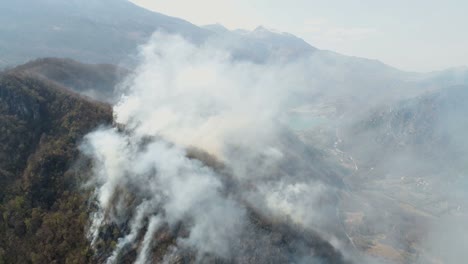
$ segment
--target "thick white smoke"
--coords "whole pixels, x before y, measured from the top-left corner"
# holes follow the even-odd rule
[[[180,145],[200,147],[208,151],[221,154],[223,145],[237,141],[256,140],[262,136],[268,136],[271,124],[279,117],[281,105],[293,89],[304,88],[305,84],[303,67],[296,63],[255,64],[247,61],[233,61],[228,52],[207,43],[203,46],[196,46],[177,36],[167,36],[156,34],[149,44],[141,48],[143,62],[134,76],[127,81],[125,87],[129,89],[125,96],[115,108],[116,122],[125,125],[137,135],[159,135]]]
[[[176,239],[157,261],[174,262],[179,258],[181,250],[190,250],[199,262],[211,257],[229,259],[250,253],[244,241],[252,241],[268,255],[274,237],[263,236],[252,219],[263,218],[275,223],[286,223],[290,235],[294,229],[309,234],[315,234],[347,257],[363,261],[356,248],[371,256],[389,255],[400,261],[404,258],[408,247],[419,252],[407,259],[424,262],[434,253],[452,262],[463,256],[463,247],[441,245],[440,241],[452,239],[457,232],[467,233],[457,221],[453,233],[447,233],[444,220],[429,223],[427,216],[412,208],[411,199],[404,196],[411,192],[393,194],[387,183],[378,183],[388,175],[403,175],[420,169],[431,170],[424,158],[415,154],[393,155],[383,160],[382,167],[368,168],[357,153],[340,151],[340,126],[366,111],[372,103],[364,104],[357,113],[346,112],[329,124],[329,129],[337,131],[326,136],[336,141],[319,151],[306,145],[286,127],[288,111],[304,102],[313,106],[312,97],[300,98],[303,94],[314,95],[318,84],[322,97],[314,102],[319,103],[338,95],[348,95],[363,82],[343,82],[343,87],[329,80],[327,76],[341,76],[312,57],[290,60],[274,60],[259,64],[233,57],[218,40],[195,45],[178,36],[157,33],[140,51],[141,65],[122,84],[123,96],[114,109],[115,128],[102,128],[86,136],[82,149],[93,161],[94,176],[89,183],[95,188],[96,210],[92,215],[89,233],[92,245],[96,247],[105,227],[113,224],[122,228],[112,252],[106,258],[106,263],[115,263],[133,249],[136,263],[152,263],[161,231],[170,229]],[[294,244],[295,253],[287,252],[290,262],[307,263],[326,260],[311,259],[317,252],[309,252],[313,246],[296,237],[288,237]],[[351,141],[370,160],[384,154],[372,150],[369,140],[378,137],[378,133],[363,134],[363,139],[352,133],[345,140]],[[352,161],[353,176],[337,164],[337,159]],[[327,147],[339,154],[332,158],[326,155]],[[376,179],[362,179],[367,173]],[[326,91],[321,83],[331,84]],[[357,101],[362,103],[369,94]],[[262,256],[263,263],[271,261]],[[386,193],[373,193],[381,189]],[[425,225],[419,228],[417,222]]]
[[[201,46],[191,44],[180,37],[157,33],[141,50],[142,63],[123,84],[124,96],[114,108],[115,122],[123,129],[111,128],[101,129],[86,136],[82,149],[94,162],[94,177],[91,182],[96,188],[95,196],[98,210],[93,214],[89,235],[94,244],[99,238],[100,230],[107,224],[129,222],[129,231],[118,242],[107,263],[115,263],[124,249],[132,246],[139,235],[144,234],[138,250],[137,263],[150,263],[153,236],[160,228],[174,228],[182,222],[188,230],[188,236],[177,239],[177,246],[195,251],[199,260],[208,255],[229,259],[235,253],[234,248],[242,247],[239,242],[248,219],[246,206],[250,206],[272,217],[289,221],[310,230],[330,221],[322,218],[334,207],[329,197],[335,195],[324,181],[315,178],[325,173],[311,169],[298,153],[288,154],[299,160],[296,165],[285,160],[284,149],[294,149],[297,140],[286,132],[281,124],[285,101],[293,92],[308,89],[303,65],[299,62],[292,63],[274,62],[267,64],[256,64],[231,58],[228,52],[207,43]],[[194,148],[211,153],[227,166],[233,186],[226,185],[227,178],[198,160],[188,158],[187,148]],[[132,202],[133,210],[128,208],[130,203],[126,193],[135,198]],[[231,191],[237,185],[239,190]]]
[[[87,136],[87,147],[95,162],[95,175],[99,177],[97,185],[96,197],[101,211],[97,215],[107,214],[120,190],[135,191],[143,199],[136,208],[133,217],[130,222],[130,233],[120,239],[112,256],[108,259],[108,263],[113,263],[123,247],[134,242],[137,236],[144,226],[144,222],[147,218],[151,218],[147,232],[149,236],[143,240],[144,245],[140,254],[144,258],[150,242],[151,234],[160,226],[159,222],[164,221],[170,225],[186,219],[191,222],[191,231],[189,237],[179,242],[185,245],[196,248],[202,253],[215,253],[225,257],[229,252],[228,241],[234,240],[235,232],[218,231],[212,227],[221,226],[227,230],[237,230],[242,227],[242,222],[244,210],[241,206],[221,193],[221,182],[213,175],[214,172],[197,161],[189,160],[182,149],[163,141],[154,142],[140,149],[141,141],[135,141],[133,136],[119,134],[115,129],[109,129],[96,132]],[[98,228],[110,219],[102,218],[93,219],[92,236],[96,236]],[[125,208],[117,208],[115,213],[110,218],[120,217]],[[104,138],[113,138],[112,142],[109,146]],[[94,242],[97,237],[92,237]]]
[[[336,64],[334,56],[321,53],[291,60],[276,59],[255,63],[232,56],[220,39],[195,45],[178,36],[156,33],[149,42],[140,49],[141,64],[121,85],[123,96],[114,109],[115,128],[102,128],[86,136],[82,149],[93,161],[94,176],[89,183],[95,188],[96,209],[92,216],[89,234],[93,247],[97,244],[105,227],[114,224],[123,229],[112,252],[107,258],[107,263],[115,263],[130,250],[135,250],[136,263],[154,262],[154,249],[158,247],[157,234],[162,230],[172,230],[176,238],[159,261],[170,263],[178,260],[180,250],[191,250],[198,261],[203,261],[206,256],[229,259],[254,251],[244,237],[254,236],[255,246],[273,256],[268,250],[277,238],[264,235],[253,222],[285,223],[295,253],[288,252],[287,261],[299,263],[327,263],[317,250],[299,238],[292,230],[316,235],[348,257],[362,262],[370,255],[369,263],[379,263],[381,255],[393,257],[397,263],[406,258],[423,263],[435,258],[424,256],[433,252],[452,263],[464,255],[463,247],[445,245],[459,232],[466,233],[459,220],[448,230],[443,219],[428,224],[428,214],[412,205],[414,190],[393,191],[394,178],[399,181],[394,187],[406,187],[405,180],[412,172],[433,170],[425,158],[413,153],[382,155],[383,150],[375,151],[370,141],[379,137],[380,133],[349,133],[340,129],[367,115],[370,108],[388,101],[389,94],[395,101],[422,92],[401,81],[390,88],[393,71],[374,77],[362,77],[347,62]],[[317,108],[328,113],[330,102],[334,102],[333,116],[325,128],[325,143],[319,140],[322,151],[309,147],[285,126],[292,106],[296,112],[314,112]],[[357,152],[345,148],[341,151],[342,142],[355,144]],[[385,156],[380,167],[371,161]],[[351,174],[340,166],[339,162],[344,166],[352,165]],[[357,247],[367,256],[355,255]],[[386,135],[396,132],[384,126]],[[320,137],[320,125],[313,136]],[[267,259],[258,257],[265,263],[272,263]],[[430,197],[439,197],[433,191]]]

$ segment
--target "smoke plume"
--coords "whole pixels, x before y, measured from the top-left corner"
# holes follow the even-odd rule
[[[123,95],[114,108],[115,127],[101,128],[86,136],[81,149],[93,162],[93,175],[88,184],[94,191],[89,237],[100,261],[108,263],[176,263],[180,262],[197,263],[425,263],[442,259],[454,264],[465,252],[458,246],[448,247],[443,241],[464,241],[453,234],[466,233],[460,221],[464,216],[460,205],[465,192],[454,186],[465,181],[464,172],[466,157],[464,110],[461,96],[465,94],[464,89],[454,89],[455,95],[425,96],[402,100],[425,92],[417,84],[403,81],[402,74],[391,70],[372,76],[354,73],[348,61],[327,53],[317,52],[292,58],[270,57],[259,62],[234,55],[220,38],[194,44],[179,36],[156,33],[148,43],[140,48],[140,64],[119,87]],[[389,89],[377,89],[383,84]]]
[[[293,92],[308,89],[302,62],[273,61],[269,63],[259,64],[233,58],[228,51],[207,42],[201,45],[195,45],[178,36],[156,33],[148,44],[140,48],[141,64],[121,86],[124,94],[114,109],[116,128],[102,128],[86,136],[81,150],[93,160],[93,177],[90,184],[95,187],[96,210],[92,215],[89,237],[95,247],[102,238],[105,228],[116,224],[122,231],[112,252],[106,258],[106,263],[116,263],[132,250],[136,252],[136,263],[148,263],[154,261],[175,261],[186,253],[197,262],[206,262],[213,259],[228,261],[267,263],[275,262],[316,263],[326,262],[345,263],[345,257],[340,251],[349,245],[340,229],[336,217],[337,190],[343,186],[338,173],[317,150],[307,148],[282,122],[287,99]],[[158,243],[169,243],[160,238],[166,232],[171,238],[170,245],[161,256],[157,256]]]

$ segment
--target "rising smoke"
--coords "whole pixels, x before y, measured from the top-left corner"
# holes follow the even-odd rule
[[[92,215],[89,235],[93,245],[98,242],[105,227],[113,224],[125,227],[112,252],[106,259],[106,263],[115,263],[133,248],[137,252],[136,263],[148,263],[154,260],[171,262],[190,251],[193,261],[206,262],[209,258],[257,263],[286,262],[307,263],[331,260],[337,263],[345,263],[344,257],[340,250],[347,247],[347,240],[343,242],[336,217],[337,190],[342,184],[337,175],[321,154],[304,146],[281,122],[285,101],[292,91],[306,88],[304,68],[300,63],[275,62],[262,64],[233,59],[228,52],[208,43],[196,46],[179,37],[157,33],[141,50],[142,63],[121,87],[125,92],[121,100],[114,108],[115,121],[119,128],[103,128],[86,136],[82,149],[93,161],[96,210]],[[160,234],[165,230],[173,236],[171,245],[162,256],[155,256]]]
[[[348,73],[323,63],[324,57],[313,55],[292,60],[272,59],[259,64],[233,56],[219,40],[193,44],[178,36],[157,33],[140,50],[141,65],[119,86],[124,95],[114,107],[115,127],[101,128],[85,137],[81,149],[93,162],[93,176],[88,185],[94,188],[94,209],[90,219],[89,238],[93,247],[100,253],[99,260],[108,263],[172,263],[187,262],[210,263],[382,263],[381,255],[390,256],[392,263],[433,261],[421,256],[435,248],[444,248],[439,242],[454,236],[440,231],[441,221],[431,221],[435,218],[423,210],[418,210],[406,195],[394,186],[406,186],[404,175],[425,173],[431,168],[425,159],[412,152],[390,152],[371,144],[372,139],[389,134],[389,130],[358,132],[344,128],[388,97],[380,90],[371,89],[378,83],[387,83],[387,75],[361,80],[346,77]],[[343,104],[346,110],[336,111],[334,120],[328,122],[328,144],[306,144],[307,134],[298,135],[291,131],[288,114],[291,108],[305,101],[324,101],[338,97],[352,98]],[[107,251],[100,246],[108,238],[117,242]],[[406,253],[418,250],[414,257],[404,259]],[[401,98],[399,91],[392,94],[392,100]],[[454,255],[464,251],[453,246]],[[359,93],[353,94],[354,86]]]

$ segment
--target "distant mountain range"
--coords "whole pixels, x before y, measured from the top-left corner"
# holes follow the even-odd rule
[[[210,42],[231,52],[234,59],[241,59],[260,63],[270,60],[289,60],[309,58],[306,67],[310,68],[313,83],[317,88],[330,94],[335,92],[343,95],[350,83],[363,90],[359,92],[363,97],[382,94],[382,90],[403,91],[407,93],[414,88],[418,90],[458,84],[468,83],[468,69],[455,69],[427,74],[419,74],[403,72],[378,61],[341,55],[330,51],[317,49],[298,37],[290,34],[267,29],[261,26],[252,31],[240,30],[229,30],[219,24],[200,27],[183,20],[147,10],[126,0],[73,0],[69,1],[55,0],[18,0],[16,1],[1,1],[0,6],[0,67],[10,67],[43,57],[60,57],[69,58],[88,63],[122,64],[129,68],[136,62],[137,47],[147,42],[151,35],[156,31],[178,34],[196,43]],[[358,91],[350,91],[348,96],[355,96]]]
[[[239,31],[231,32],[221,26],[198,27],[184,20],[149,11],[126,0],[106,0],[102,1],[92,0],[73,1],[51,0],[38,0],[34,1],[21,0],[17,1],[1,1],[0,6],[0,34],[2,38],[0,42],[0,66],[20,64],[32,59],[43,57],[62,57],[73,58],[84,62],[103,63],[120,63],[136,52],[137,46],[146,42],[154,31],[158,31],[179,34],[195,42],[199,42],[218,35],[225,39],[229,48],[236,48],[233,43],[241,46],[239,53],[248,52],[249,59],[264,59],[268,52],[279,52],[289,56],[297,56],[305,52],[310,52],[317,50],[300,39],[289,34],[277,34],[260,27],[253,31],[244,34]]]
[[[102,1],[92,0],[74,0],[70,1],[56,0],[19,0],[17,1],[1,1],[0,6],[0,65],[16,65],[40,57],[64,57],[77,59],[84,62],[105,63],[119,63],[135,52],[138,44],[144,43],[153,32],[157,30],[180,34],[195,41],[200,40],[211,34],[208,30],[202,29],[183,20],[148,11],[125,0],[106,0]]]

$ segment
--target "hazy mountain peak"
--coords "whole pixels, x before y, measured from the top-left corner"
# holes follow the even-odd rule
[[[202,28],[203,28],[219,33],[217,32],[221,32],[224,33],[229,31],[228,29],[221,24],[219,23],[214,23],[216,24],[211,24],[202,26]]]
[[[266,27],[262,25],[261,25],[257,27],[252,31],[252,33],[256,33],[273,34],[284,34],[284,33],[280,31],[275,29],[271,29]]]

